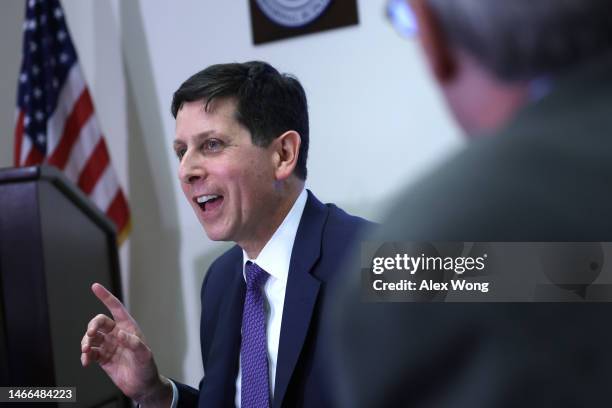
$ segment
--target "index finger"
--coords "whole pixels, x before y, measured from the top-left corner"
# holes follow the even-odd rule
[[[111,313],[115,321],[119,322],[120,321],[130,320],[130,316],[129,314],[121,302],[110,292],[102,285],[98,283],[94,283],[91,288],[96,297],[104,304]]]

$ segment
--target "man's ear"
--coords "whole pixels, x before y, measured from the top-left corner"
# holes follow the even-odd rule
[[[456,62],[454,54],[437,16],[428,4],[426,0],[409,0],[417,21],[421,45],[423,49],[435,78],[442,84],[453,79],[456,73]]]
[[[301,142],[301,137],[296,131],[290,130],[277,137],[272,144],[274,149],[274,157],[275,175],[277,180],[285,180],[292,174],[297,164]]]

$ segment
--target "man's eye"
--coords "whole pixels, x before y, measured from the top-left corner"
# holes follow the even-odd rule
[[[204,142],[204,149],[209,152],[215,152],[220,151],[223,147],[223,142],[217,139],[209,139]]]
[[[180,149],[175,151],[176,155],[179,160],[180,161],[185,154],[186,151],[184,149]]]

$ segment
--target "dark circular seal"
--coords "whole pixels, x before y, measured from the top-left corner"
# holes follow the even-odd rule
[[[323,13],[331,2],[331,0],[256,0],[256,2],[262,12],[270,19],[277,24],[288,27],[298,27],[303,26],[313,21]]]

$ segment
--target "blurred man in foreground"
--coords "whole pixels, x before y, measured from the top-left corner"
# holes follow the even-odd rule
[[[295,78],[280,73],[269,64],[255,61],[241,64],[223,64],[210,66],[185,81],[173,95],[172,112],[176,120],[175,152],[179,162],[179,178],[184,193],[210,240],[235,241],[235,246],[213,261],[202,284],[201,347],[204,375],[198,390],[170,380],[159,374],[152,354],[138,326],[120,302],[97,283],[91,288],[108,308],[113,318],[98,314],[89,324],[82,342],[82,362],[84,366],[96,361],[124,393],[144,407],[296,407],[329,407],[333,398],[328,376],[328,362],[319,337],[320,316],[330,305],[326,288],[359,232],[370,223],[346,213],[332,204],[323,204],[309,191],[304,188],[309,135],[307,104],[303,88]]]
[[[413,0],[399,6],[410,7],[416,18],[419,39],[432,73],[457,121],[473,139],[464,150],[405,193],[389,215],[384,232],[375,238],[384,241],[612,241],[612,3],[606,0]],[[342,404],[347,407],[544,407],[609,406],[612,400],[608,390],[612,380],[612,326],[612,304],[539,304],[365,303],[360,301],[360,282],[354,277],[351,289],[344,294],[337,322],[339,327]],[[398,25],[410,19],[396,19]]]

